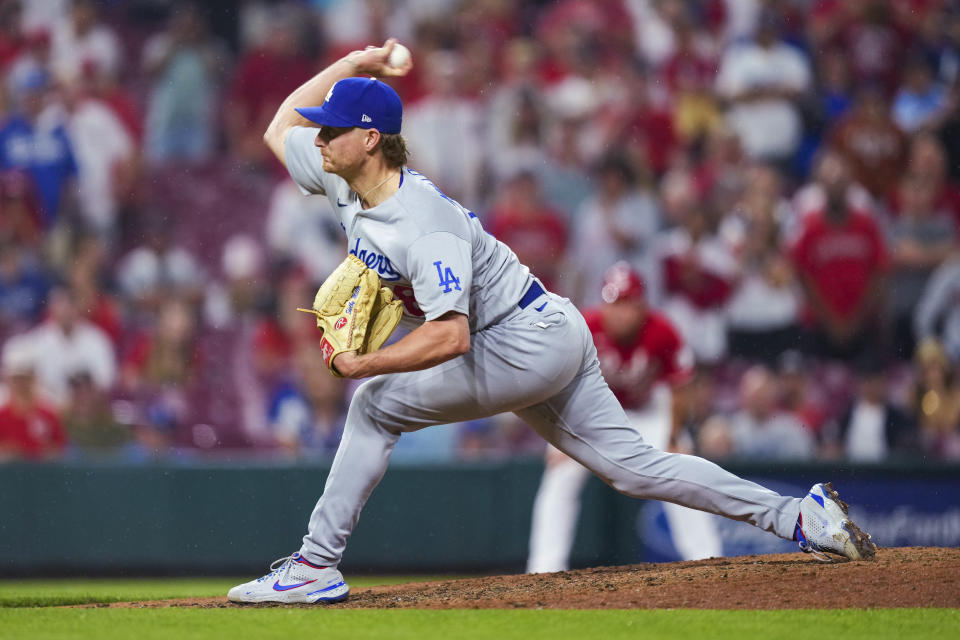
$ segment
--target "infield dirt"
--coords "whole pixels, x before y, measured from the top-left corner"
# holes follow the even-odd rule
[[[403,608],[432,609],[510,609],[514,608],[615,609],[690,608],[703,609],[792,609],[921,607],[960,607],[960,548],[893,548],[879,550],[875,561],[823,563],[803,554],[749,556],[664,564],[644,564],[586,569],[550,574],[497,576],[384,586],[353,590],[349,601],[326,606],[337,609],[380,609]],[[222,597],[140,602],[126,602],[84,606],[140,608],[175,607],[221,608],[240,606],[270,607],[279,605],[235,605]],[[315,607],[323,605],[282,605]]]

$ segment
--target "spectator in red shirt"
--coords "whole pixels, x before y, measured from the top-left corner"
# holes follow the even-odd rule
[[[890,117],[888,106],[879,90],[872,88],[864,88],[858,94],[854,110],[838,122],[830,137],[831,145],[846,158],[849,164],[855,180],[867,188],[874,197],[881,198],[885,196],[903,169],[907,150],[907,138]]]
[[[651,98],[649,85],[651,80],[647,74],[635,67],[626,67],[616,79],[622,84],[626,85],[630,101],[621,108],[608,109],[601,112],[601,116],[607,120],[608,138],[612,145],[621,145],[632,155],[643,160],[653,173],[659,176],[666,172],[678,144],[677,136],[674,127],[674,116],[671,111],[657,104]]]
[[[891,19],[892,9],[898,5],[910,4],[905,2],[885,2],[881,0],[864,0],[856,2],[846,2],[842,0],[816,0],[811,8],[807,31],[812,51],[821,51],[827,48],[838,47],[847,52],[850,58],[853,75],[863,82],[878,84],[888,93],[893,91],[898,80],[905,38],[906,34]]]
[[[225,121],[228,143],[236,156],[247,161],[265,161],[270,154],[262,141],[262,134],[282,101],[307,78],[316,73],[312,61],[302,54],[301,40],[297,27],[289,16],[277,16],[274,21],[261,47],[246,53],[239,62],[226,105]]]
[[[850,180],[849,168],[842,162],[832,162],[830,172],[822,176],[826,202],[822,211],[809,215],[802,220],[798,237],[790,251],[806,296],[809,331],[807,349],[817,355],[833,358],[852,358],[867,349],[876,348],[878,331],[877,321],[883,280],[888,260],[887,251],[878,224],[868,213],[852,208],[846,196]]]
[[[9,240],[24,248],[34,249],[38,248],[42,239],[42,227],[43,223],[33,184],[30,176],[22,171],[13,170],[0,173],[0,239]]]
[[[33,355],[29,346],[25,342],[12,339],[5,346],[2,358],[2,371],[8,394],[7,398],[0,407],[0,461],[7,459],[30,459],[35,460],[52,457],[62,452],[66,440],[59,416],[38,398],[35,382]]]
[[[310,299],[313,285],[300,269],[294,268],[281,276],[273,307],[273,313],[269,313],[258,322],[252,344],[256,372],[266,384],[271,385],[287,376],[292,365],[292,358],[297,351],[319,340],[322,334],[317,331],[315,321],[311,316],[297,312],[298,300]]]
[[[540,69],[541,79],[548,84],[553,84],[572,74],[588,76],[630,47],[632,21],[620,2],[589,2],[582,0],[566,0],[549,4],[547,9],[541,12],[534,30],[536,39],[543,44],[545,54]]]
[[[662,262],[665,296],[663,311],[677,327],[686,341],[692,348],[698,363],[715,364],[727,354],[726,306],[734,290],[740,268],[731,248],[722,240],[717,231],[717,221],[711,205],[698,203],[691,192],[683,196],[674,193],[677,204],[674,210],[680,217],[679,226],[661,235],[658,243]]]
[[[123,310],[118,300],[109,290],[109,257],[107,248],[102,239],[91,233],[77,236],[73,257],[66,275],[66,279],[77,302],[77,306],[84,318],[101,329],[109,336],[115,347],[121,347],[124,335]]]
[[[501,197],[490,213],[488,229],[490,233],[513,249],[522,263],[528,266],[533,274],[541,279],[548,289],[558,285],[559,272],[567,241],[567,229],[562,215],[550,208],[542,199],[536,175],[530,171],[523,170],[509,180]]]

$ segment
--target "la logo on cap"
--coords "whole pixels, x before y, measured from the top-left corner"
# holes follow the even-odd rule
[[[334,89],[336,85],[335,85],[330,88],[330,89],[326,95],[325,100],[323,101],[327,102],[331,99]]]

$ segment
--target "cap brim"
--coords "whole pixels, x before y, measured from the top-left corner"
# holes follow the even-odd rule
[[[323,106],[313,107],[295,108],[296,111],[305,118],[319,125],[334,127],[354,127],[354,123],[347,119],[332,113]]]

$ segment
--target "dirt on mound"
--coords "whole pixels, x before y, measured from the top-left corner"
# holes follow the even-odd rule
[[[880,550],[874,562],[851,562],[823,563],[803,554],[749,556],[664,564],[645,564],[587,569],[550,574],[497,576],[355,589],[347,602],[327,606],[338,609],[386,609],[390,608],[453,609],[507,608],[620,609],[686,608],[721,609],[866,608],[871,607],[960,607],[960,548],[897,548]],[[186,607],[219,608],[239,606],[317,606],[313,605],[234,605],[224,597],[216,598],[117,603],[87,606],[132,607]]]

